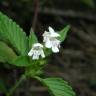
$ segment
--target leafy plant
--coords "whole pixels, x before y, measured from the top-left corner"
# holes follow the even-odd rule
[[[70,27],[69,25],[64,28],[64,29],[57,33],[50,27],[49,28],[50,33],[53,33],[50,35],[47,31],[47,33],[49,37],[47,39],[45,38],[47,35],[44,36],[46,42],[45,42],[41,44],[39,42],[35,34],[31,29],[29,37],[28,38],[22,28],[13,21],[8,17],[1,12],[0,13],[0,62],[5,63],[7,63],[15,66],[24,68],[25,70],[21,77],[16,83],[8,92],[4,91],[6,95],[7,96],[11,96],[16,89],[22,82],[24,80],[28,78],[28,77],[37,79],[38,80],[49,89],[49,92],[53,94],[55,96],[75,96],[75,94],[72,89],[68,84],[67,82],[60,78],[46,78],[44,79],[40,77],[40,75],[42,72],[42,68],[45,66],[48,59],[46,59],[52,52],[55,52],[59,51],[59,46],[60,42],[64,41],[67,35],[68,30],[69,32]],[[44,43],[46,44],[48,44],[48,42],[46,40],[49,40],[51,45],[51,46],[49,44],[50,48],[47,48],[47,45],[43,46]],[[0,84],[0,90],[3,92],[2,90],[5,90],[5,87],[3,87],[3,84]],[[57,44],[54,46],[52,45],[53,43],[52,44],[53,40],[55,42],[54,44]],[[42,58],[41,59],[39,55],[41,55]],[[57,39],[56,37],[58,36],[59,38]],[[44,47],[44,51],[43,53],[43,49]],[[51,51],[50,47],[51,49],[52,47],[52,51]],[[31,48],[31,52],[30,50]],[[44,57],[46,56],[46,58]],[[30,56],[32,57],[29,57]]]

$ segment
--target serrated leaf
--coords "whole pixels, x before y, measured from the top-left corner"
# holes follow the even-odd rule
[[[49,78],[43,79],[36,77],[36,78],[42,82],[49,90],[49,92],[50,92],[55,96],[75,96],[74,90],[73,92],[71,85],[70,87],[67,82],[60,78]]]
[[[66,25],[68,26],[64,27],[64,29],[59,32],[60,36],[60,41],[63,42],[66,38],[68,32],[70,28],[70,25]]]
[[[26,56],[19,56],[11,63],[14,65],[19,66],[17,67],[22,67],[31,66],[31,64],[29,58]]]
[[[38,61],[34,60],[31,59],[33,58],[29,58],[28,56],[18,56],[12,63],[12,64],[17,66],[20,67],[27,67],[31,66],[32,68],[32,64],[34,64]]]
[[[29,49],[31,49],[31,48],[34,43],[38,43],[38,40],[35,34],[32,29],[31,27],[29,38]]]
[[[4,14],[0,12],[0,40],[2,40],[8,43],[8,44],[12,44],[11,45],[15,50],[18,54],[23,55],[27,54],[28,48],[27,49],[28,45],[28,42],[27,37],[25,33],[22,28],[18,27],[20,26],[18,25],[10,19],[5,15]]]
[[[47,61],[43,59],[35,60],[31,60],[33,59],[27,56],[19,56],[15,59],[14,60],[12,63],[12,64],[17,66],[20,67],[29,67],[30,66],[34,68],[33,66],[36,65],[36,67],[38,63],[38,66],[41,66]]]
[[[12,62],[16,57],[17,59],[17,57],[13,50],[9,47],[7,46],[9,45],[7,45],[3,42],[0,41],[0,62],[4,62],[2,63],[6,62],[10,62],[8,63]]]

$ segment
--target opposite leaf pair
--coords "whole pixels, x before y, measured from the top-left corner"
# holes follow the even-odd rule
[[[55,32],[53,28],[49,27],[48,30],[49,28],[49,32],[45,31],[43,34],[43,41],[46,48],[51,48],[54,53],[55,53],[59,52],[60,44],[61,41],[56,38],[60,37],[60,35],[59,34]],[[34,43],[36,44],[33,44],[32,48],[29,52],[28,55],[33,57],[31,58],[34,60],[39,59],[39,57],[40,55],[43,59],[45,56],[43,49],[43,45],[39,43]]]

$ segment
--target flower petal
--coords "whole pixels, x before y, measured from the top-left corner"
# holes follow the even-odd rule
[[[43,59],[45,56],[44,52],[45,51],[41,50],[41,55]]]
[[[33,49],[31,49],[28,54],[28,56],[32,56],[33,52]]]
[[[50,37],[59,37],[60,35],[58,33],[54,32],[55,33],[51,33]]]
[[[43,45],[39,43],[35,43],[33,46],[33,48],[36,47],[42,47],[43,49]]]
[[[48,39],[45,43],[45,47],[50,48],[52,47],[51,41],[49,40]]]
[[[59,52],[59,48],[55,46],[55,48],[53,45],[52,50],[54,53],[58,53]]]
[[[48,28],[50,33],[54,33],[55,32],[53,28],[49,26],[49,28]]]
[[[57,33],[56,33],[53,28],[49,26],[50,37],[59,37],[61,35]]]
[[[33,61],[34,60],[38,60],[39,59],[39,55],[35,54],[32,56]]]

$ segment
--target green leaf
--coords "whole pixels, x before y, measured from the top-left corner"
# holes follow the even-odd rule
[[[34,68],[33,66],[35,65],[39,67],[39,66],[43,66],[45,64],[46,60],[44,59],[34,60],[33,61],[31,57],[25,56],[19,56],[15,59],[14,60],[12,63],[12,64],[17,66],[20,67],[29,67],[30,66]]]
[[[35,64],[39,61],[37,60],[31,60],[33,59],[27,56],[18,56],[12,63],[12,64],[17,66],[20,67],[27,67],[31,66],[32,68],[33,64]]]
[[[19,25],[18,25],[10,19],[5,15],[4,14],[0,12],[0,40],[2,40],[6,42],[12,46],[18,54],[22,55],[26,55],[28,50],[28,42],[27,37],[24,31],[22,31],[24,30],[20,28]]]
[[[3,42],[0,41],[0,62],[4,62],[2,63],[6,62],[10,62],[8,63],[12,62],[16,57],[17,59],[17,57],[13,50],[9,47],[7,46],[9,45],[7,45]]]
[[[32,27],[30,32],[29,39],[29,49],[31,49],[32,45],[32,44],[37,43],[38,43],[38,40],[35,34],[32,29]]]
[[[75,96],[75,94],[73,90],[72,91],[72,87],[69,86],[67,82],[60,78],[50,78],[42,79],[38,77],[35,77],[42,82],[49,90],[49,92],[50,92],[55,96]]]
[[[70,25],[66,25],[68,26],[64,27],[64,29],[59,32],[59,33],[61,37],[60,36],[60,41],[63,42],[66,38],[68,32],[70,28]]]
[[[17,67],[22,67],[31,66],[32,64],[32,62],[30,62],[29,57],[25,56],[19,56],[11,63],[14,65],[19,66]]]

